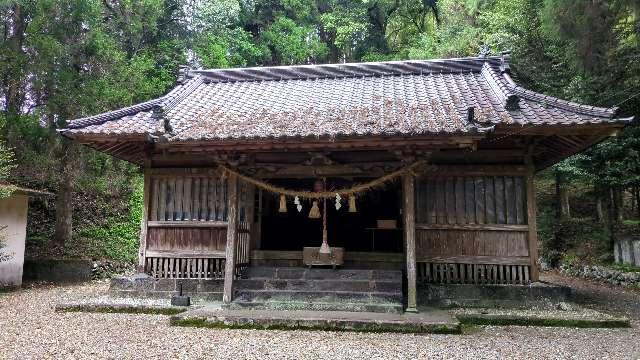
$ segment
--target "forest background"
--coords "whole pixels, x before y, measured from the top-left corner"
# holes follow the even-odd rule
[[[619,106],[621,114],[640,116],[640,0],[217,0],[0,0],[0,18],[3,30],[0,48],[0,182],[48,190],[57,196],[32,198],[28,225],[27,256],[38,257],[112,259],[131,262],[135,260],[141,211],[141,176],[138,167],[71,143],[56,133],[68,120],[127,106],[162,95],[174,85],[180,66],[213,68],[457,57],[511,51],[512,73],[523,86],[554,96],[598,106]],[[544,260],[552,265],[560,262],[611,263],[614,233],[636,232],[640,213],[640,130],[633,124],[615,136],[537,175],[540,241]]]

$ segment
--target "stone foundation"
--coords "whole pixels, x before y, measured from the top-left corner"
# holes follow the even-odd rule
[[[183,294],[189,296],[194,300],[207,301],[221,301],[223,290],[223,279],[157,279],[144,274],[139,274],[129,277],[116,277],[111,280],[110,291],[113,295],[128,297],[157,298],[170,298],[174,295],[178,295],[181,284]]]
[[[528,285],[486,285],[464,284],[418,284],[418,305],[423,306],[452,307],[494,307],[517,308],[536,308],[554,306],[571,300],[572,293],[570,287],[558,286],[539,282]]]

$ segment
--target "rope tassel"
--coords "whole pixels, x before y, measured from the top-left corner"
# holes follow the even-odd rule
[[[285,195],[280,195],[279,212],[282,213],[286,213],[287,211],[286,199]]]
[[[320,211],[318,205],[318,201],[313,201],[312,207],[309,213],[309,216],[307,217],[314,219],[320,218]]]
[[[349,204],[348,212],[351,213],[355,213],[357,212],[356,207],[356,203],[354,194],[349,197],[349,199],[348,206]]]

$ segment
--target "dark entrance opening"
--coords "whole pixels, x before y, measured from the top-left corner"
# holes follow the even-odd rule
[[[348,199],[344,197],[341,202],[342,207],[336,211],[335,199],[327,199],[327,229],[329,246],[344,247],[346,251],[371,252],[402,252],[401,213],[401,192],[400,184],[393,182],[382,188],[372,190],[359,195],[356,200],[356,213],[349,212]],[[268,193],[263,193],[263,202],[261,225],[261,250],[289,250],[298,251],[307,246],[320,246],[322,239],[322,219],[310,219],[309,214],[312,204],[311,200],[302,200],[302,211],[298,211],[291,198],[287,198],[287,213],[279,212],[279,197]],[[271,181],[276,185],[292,189],[306,190],[313,189],[314,179],[281,179]],[[327,189],[350,187],[355,182],[332,178],[327,180]],[[323,201],[319,200],[319,206],[322,214]],[[365,182],[370,179],[358,179],[357,182]]]

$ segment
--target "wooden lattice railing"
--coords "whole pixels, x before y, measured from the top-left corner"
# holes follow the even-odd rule
[[[222,279],[224,276],[225,262],[225,258],[185,258],[163,257],[146,257],[145,271],[152,276],[158,278],[191,278],[214,279]]]
[[[526,284],[530,283],[530,265],[488,264],[445,263],[417,262],[417,276],[418,282],[433,283],[474,284]]]

